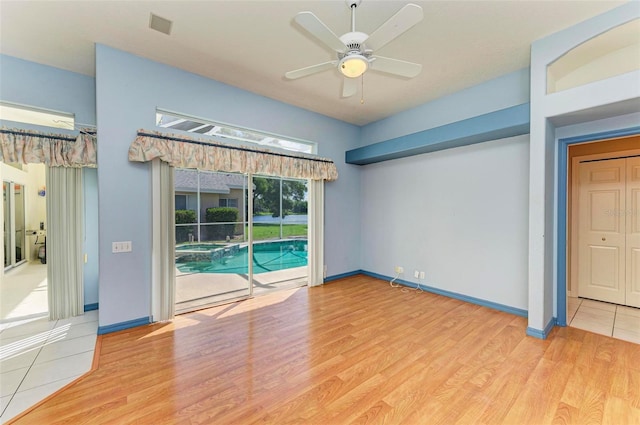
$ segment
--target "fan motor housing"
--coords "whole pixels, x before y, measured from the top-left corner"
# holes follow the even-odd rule
[[[367,34],[360,32],[349,32],[339,37],[342,42],[344,43],[347,48],[346,52],[338,54],[339,59],[345,56],[353,54],[360,54],[364,56],[369,56],[370,52],[366,50],[366,47],[364,43],[368,36]]]

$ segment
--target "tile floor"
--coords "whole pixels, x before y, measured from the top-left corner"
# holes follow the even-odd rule
[[[21,265],[4,273],[0,287],[0,324],[13,320],[46,316],[48,312],[47,285],[47,264],[33,263],[34,262]]]
[[[640,309],[636,308],[617,305],[588,299],[568,297],[568,305],[567,318],[569,326],[620,339],[640,344]]]
[[[49,321],[46,311],[46,266],[44,266],[44,284],[42,278],[42,265],[28,264],[17,268],[4,276],[0,289],[0,374],[0,423],[4,423],[79,377],[91,369],[97,335],[98,321],[98,311],[90,311],[81,316],[61,320]],[[44,310],[42,305],[44,299]]]

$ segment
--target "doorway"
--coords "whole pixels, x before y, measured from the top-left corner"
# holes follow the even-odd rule
[[[558,311],[558,323],[634,342],[640,342],[640,328],[638,324],[640,309],[624,305],[633,305],[633,298],[639,287],[637,267],[633,267],[639,250],[636,241],[639,219],[638,191],[635,181],[640,175],[635,162],[640,155],[640,137],[634,129],[620,132],[619,137],[612,139],[602,137],[594,138],[565,139],[560,141],[560,163],[561,171],[564,163],[567,178],[564,183],[558,182],[566,191],[566,201],[560,198],[559,215],[566,218],[566,245],[559,240],[558,250],[566,261],[566,270],[560,261],[559,270]],[[586,234],[580,234],[582,216],[582,227],[587,228]],[[580,176],[586,183],[580,191]],[[586,261],[580,258],[580,252],[588,257]],[[609,293],[604,297],[596,292]],[[559,234],[565,233],[561,225]],[[611,298],[613,292],[618,298]]]
[[[640,152],[640,136],[624,137],[568,146],[567,219],[567,258],[569,265],[567,269],[567,296],[572,297],[590,297],[601,301],[622,304],[626,304],[626,290],[634,291],[638,277],[633,267],[638,249],[634,249],[636,237],[634,229],[639,230],[639,206],[634,204],[634,198],[638,198],[636,186],[640,186],[634,173]],[[587,227],[593,227],[592,231],[588,231]],[[581,294],[581,288],[587,292]],[[627,236],[627,227],[630,232]]]
[[[577,158],[576,178],[578,183],[573,196],[577,198],[578,207],[573,213],[572,222],[577,233],[577,249],[572,250],[577,264],[577,274],[574,279],[577,283],[578,296],[585,298],[634,307],[640,307],[640,156],[639,155],[616,158]]]
[[[45,243],[46,237],[46,166],[42,164],[18,164],[0,163],[0,171],[2,175],[3,193],[3,204],[1,221],[3,222],[3,257],[4,263],[0,288],[0,325],[25,319],[42,316],[48,314],[48,286]]]

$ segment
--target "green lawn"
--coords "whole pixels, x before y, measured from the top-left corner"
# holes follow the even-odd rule
[[[280,225],[275,223],[258,223],[260,224],[253,224],[254,240],[259,241],[259,240],[280,239]],[[308,228],[307,224],[286,224],[282,226],[283,235],[282,238],[295,237],[306,237]],[[225,240],[216,240],[202,239],[201,243],[225,243]],[[190,244],[190,242],[184,242],[184,238],[183,240],[177,240],[176,246],[184,244]],[[245,226],[245,233],[248,233],[248,226]],[[203,232],[203,238],[206,238],[206,232]],[[241,228],[241,224],[240,223],[236,229]],[[236,233],[236,238],[238,238],[238,233]],[[239,242],[235,238],[234,242]],[[241,233],[239,238],[242,239]]]
[[[261,223],[259,224],[253,224],[253,230],[254,240],[274,239],[280,237],[280,224],[271,224]],[[295,236],[307,236],[307,224],[287,224],[282,226],[283,238]]]

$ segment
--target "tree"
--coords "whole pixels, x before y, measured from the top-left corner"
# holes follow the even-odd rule
[[[254,177],[253,181],[254,187],[253,197],[254,205],[254,211],[263,213],[266,212],[271,213],[272,217],[284,217],[290,213],[304,210],[306,213],[306,204],[305,197],[307,190],[307,185],[305,181],[282,180],[282,201],[283,213],[281,216],[280,207],[280,201],[281,197],[280,190],[280,179],[259,177]]]

